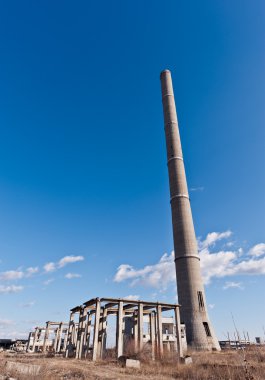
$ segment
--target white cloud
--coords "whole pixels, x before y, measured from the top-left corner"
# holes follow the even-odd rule
[[[79,274],[75,273],[67,273],[65,276],[65,278],[70,279],[78,278],[83,277]]]
[[[204,187],[202,186],[198,187],[194,187],[189,189],[191,192],[202,191],[204,190]]]
[[[253,257],[249,259],[249,255],[244,255],[242,248],[227,251],[223,250],[216,252],[209,252],[214,247],[216,242],[230,237],[233,233],[229,230],[224,232],[217,232],[209,233],[204,241],[199,241],[199,244],[202,276],[205,284],[209,284],[213,278],[221,278],[230,276],[249,275],[265,275],[265,257],[259,258],[262,254],[265,244],[261,243],[251,248],[249,252]],[[147,265],[143,268],[137,269],[128,264],[123,264],[118,267],[114,279],[115,282],[129,281],[130,286],[139,285],[143,285],[148,286],[162,290],[166,289],[168,285],[176,283],[174,259],[174,253],[169,254],[164,254],[161,258],[158,263],[151,265]]]
[[[44,268],[44,271],[48,273],[51,272],[55,271],[56,270],[56,266],[54,262],[50,262],[46,264],[45,264],[43,268]]]
[[[3,281],[8,281],[19,280],[25,277],[30,277],[34,274],[38,272],[38,267],[28,267],[24,273],[21,269],[17,270],[11,270],[3,272],[0,273],[0,280]]]
[[[241,283],[240,282],[236,282],[230,281],[231,282],[226,282],[224,286],[223,285],[223,289],[226,289],[224,290],[231,288],[233,288],[242,289],[240,290],[244,289]]]
[[[7,319],[1,319],[0,317],[0,329],[6,328],[7,326],[11,326],[15,324],[14,321]]]
[[[0,286],[0,294],[5,294],[16,293],[21,291],[25,288],[22,286],[11,285],[7,286]]]
[[[58,267],[61,268],[68,264],[77,262],[85,260],[83,256],[76,256],[70,255],[72,256],[66,256],[61,259],[58,263]]]
[[[245,260],[238,263],[234,265],[235,266],[228,271],[228,275],[264,275],[265,273],[265,257],[260,259],[255,259]]]
[[[237,257],[235,252],[231,251],[222,251],[215,253],[211,253],[206,249],[200,252],[201,264],[201,269],[203,280],[205,284],[210,284],[212,277],[224,277],[229,269],[232,269],[234,261]]]
[[[85,260],[83,256],[79,256],[69,255],[71,256],[66,256],[60,259],[57,263],[51,262],[48,263],[43,266],[44,270],[46,273],[53,272],[58,269],[62,268],[68,264],[74,263],[77,262]]]
[[[208,308],[210,309],[214,309],[215,308],[215,304],[208,304]]]
[[[165,289],[169,282],[175,281],[175,271],[173,263],[173,252],[169,255],[165,253],[161,258],[157,264],[145,266],[143,269],[136,270],[131,266],[126,264],[120,265],[114,278],[114,282],[121,282],[125,280],[131,280],[131,286],[138,284]]]
[[[138,295],[128,295],[124,297],[124,299],[129,300],[136,300],[136,301],[140,299],[140,296]]]
[[[24,274],[22,271],[18,270],[12,270],[8,271],[0,273],[0,280],[4,281],[17,280],[23,278]]]
[[[39,269],[38,267],[30,267],[26,269],[26,272],[25,276],[28,277],[32,276],[34,274],[38,273]]]
[[[55,279],[51,278],[47,280],[42,283],[47,286],[48,285],[53,282],[55,281],[53,280]]]
[[[256,257],[259,257],[265,255],[265,243],[261,243],[259,244],[258,244],[252,247],[249,251],[249,255]]]
[[[214,232],[207,234],[206,239],[203,241],[198,240],[199,250],[210,247],[215,245],[217,241],[228,238],[232,235],[232,232],[229,230],[221,233],[219,232]]]
[[[14,331],[11,330],[11,331],[6,330],[2,333],[1,337],[7,339],[27,339],[28,337],[28,332]]]
[[[19,305],[24,308],[29,308],[35,305],[35,301],[32,301]]]

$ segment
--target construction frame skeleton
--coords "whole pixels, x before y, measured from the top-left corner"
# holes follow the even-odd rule
[[[30,332],[28,340],[27,351],[43,351],[41,352],[51,351],[56,353],[65,352],[68,332],[68,323],[63,322],[59,322],[47,321],[46,323],[46,327],[36,327],[34,332]],[[54,338],[52,340],[50,336],[52,334],[54,334]]]
[[[129,342],[134,345],[134,353],[141,352],[147,343],[149,346],[152,359],[157,359],[162,358],[169,345],[165,345],[162,326],[163,322],[162,315],[163,312],[173,311],[174,317],[174,331],[173,350],[179,358],[183,356],[183,345],[181,335],[181,328],[179,312],[179,305],[156,302],[150,302],[138,300],[107,298],[94,298],[70,310],[70,317],[66,349],[66,357],[74,357],[78,359],[89,358],[93,361],[100,359],[104,359],[106,355],[107,323],[108,317],[113,314],[116,318],[116,337],[115,350],[117,359],[126,353],[126,346]],[[125,329],[126,317],[133,321],[130,335],[125,335]],[[149,328],[148,341],[146,342],[144,331],[144,319],[148,318],[149,324]]]

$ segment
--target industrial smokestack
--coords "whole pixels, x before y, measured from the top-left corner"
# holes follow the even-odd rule
[[[163,70],[160,76],[162,91],[162,97],[164,116],[164,125],[166,138],[168,171],[170,188],[170,198],[172,217],[175,258],[176,275],[177,279],[178,301],[181,306],[180,310],[181,322],[186,324],[187,343],[194,348],[206,350],[214,349],[220,351],[220,346],[210,322],[208,315],[205,295],[201,272],[200,263],[189,197],[179,131],[174,96],[170,70]]]

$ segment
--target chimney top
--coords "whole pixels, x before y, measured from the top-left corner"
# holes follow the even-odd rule
[[[162,71],[160,75],[160,78],[164,73],[168,73],[171,74],[170,70],[166,69]]]

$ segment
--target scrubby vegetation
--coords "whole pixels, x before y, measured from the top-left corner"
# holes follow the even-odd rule
[[[8,375],[19,380],[31,379],[56,380],[58,379],[63,380],[74,379],[78,380],[93,379],[118,379],[122,380],[127,379],[152,379],[161,380],[165,379],[194,380],[265,380],[265,348],[256,346],[252,346],[242,350],[225,351],[208,353],[204,352],[196,352],[190,353],[194,362],[190,365],[184,365],[176,362],[174,358],[170,357],[166,357],[161,361],[154,362],[147,359],[145,354],[141,358],[141,369],[139,370],[120,367],[116,361],[111,356],[103,361],[94,363],[87,360],[66,359],[62,357],[49,357],[36,354],[12,354],[0,353],[0,373],[3,377]],[[15,373],[6,373],[5,361],[14,361],[23,363],[41,365],[40,373],[36,376],[32,376]]]

